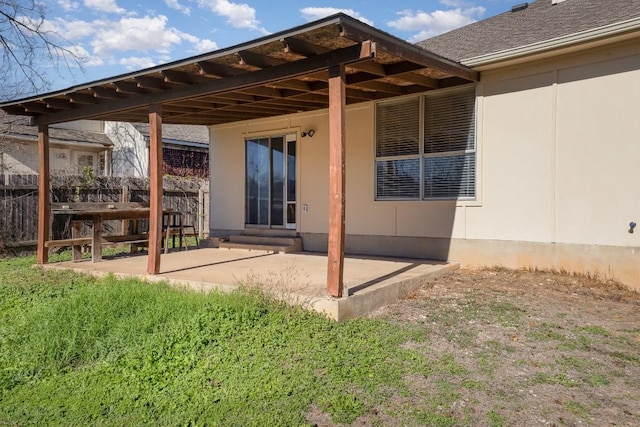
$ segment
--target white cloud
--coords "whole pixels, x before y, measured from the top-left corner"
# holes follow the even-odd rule
[[[117,5],[115,0],[84,0],[84,5],[88,8],[103,12],[116,13],[121,14],[127,11]]]
[[[98,56],[92,56],[85,48],[80,45],[75,45],[68,48],[79,60],[83,66],[88,67],[100,66],[104,64],[104,60]]]
[[[91,21],[75,20],[68,20],[60,18],[44,21],[41,28],[53,34],[60,34],[66,36],[64,41],[74,43],[69,49],[77,54],[82,59],[82,63],[88,67],[97,66],[107,63],[111,64],[120,63],[119,56],[122,52],[140,52],[145,54],[126,58],[121,64],[130,69],[153,65],[171,60],[171,51],[177,46],[183,43],[187,43],[191,45],[187,50],[194,53],[200,53],[219,49],[215,41],[207,39],[201,39],[191,34],[167,26],[168,18],[162,15],[139,17],[121,17],[117,20],[99,19]],[[85,46],[90,47],[90,52]]]
[[[68,11],[77,10],[79,6],[78,2],[69,0],[58,0],[58,4],[64,11]]]
[[[123,65],[127,70],[132,71],[155,66],[157,64],[149,57],[137,57],[134,56],[130,57],[124,57],[119,59],[118,62],[119,65]]]
[[[260,26],[260,21],[256,19],[255,14],[256,10],[247,4],[234,3],[227,0],[199,0],[199,4],[204,7],[207,7],[217,14],[226,18],[228,23],[237,28],[245,28],[259,31],[265,34],[270,33]]]
[[[56,18],[53,20],[46,20],[43,25],[43,29],[63,36],[65,40],[70,41],[79,40],[92,35],[95,31],[93,24],[89,22],[80,20],[73,20],[73,21],[61,18]]]
[[[187,33],[180,33],[180,36],[185,40],[192,44],[196,53],[201,53],[206,52],[213,51],[218,49],[218,45],[214,41],[207,39],[200,39],[197,37]]]
[[[419,31],[408,40],[413,43],[438,35],[474,22],[483,16],[486,10],[484,7],[473,7],[465,9],[458,8],[449,10],[437,10],[433,12],[429,12],[405,10],[398,13],[401,17],[396,20],[388,22],[387,25],[398,30],[408,32]],[[451,0],[442,0],[445,2],[454,2]]]
[[[198,42],[194,44],[195,48],[198,53],[202,53],[207,52],[214,51],[218,49],[218,45],[214,41],[207,39],[203,39],[198,41]]]
[[[191,11],[192,10],[188,7],[180,4],[178,0],[165,0],[165,3],[168,7],[179,11],[186,15],[190,15]]]
[[[181,43],[180,31],[166,27],[167,20],[165,16],[160,15],[155,17],[131,18],[123,18],[118,21],[94,21],[92,25],[96,25],[95,37],[91,42],[94,53],[100,55],[110,55],[118,51],[147,51],[168,52],[172,46]]]
[[[363,22],[369,25],[373,26],[374,22],[366,18],[356,11],[352,9],[345,9],[329,7],[307,7],[299,10],[304,18],[309,21],[320,19],[340,12],[346,14]]]

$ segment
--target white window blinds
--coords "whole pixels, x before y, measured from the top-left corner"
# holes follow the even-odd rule
[[[457,89],[431,92],[425,95],[378,103],[376,107],[376,199],[475,199],[476,175],[475,91],[474,86]]]

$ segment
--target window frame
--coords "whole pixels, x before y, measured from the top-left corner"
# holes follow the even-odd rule
[[[474,84],[453,87],[416,95],[410,95],[381,101],[374,103],[374,151],[373,172],[374,178],[373,197],[376,202],[402,201],[411,202],[440,202],[455,201],[463,204],[474,205],[480,203],[480,193],[479,136],[479,99],[478,86]],[[425,99],[430,96],[439,95],[473,89],[474,100],[473,105],[473,149],[456,150],[433,153],[426,153],[425,146],[426,121],[425,116]],[[378,150],[378,105],[389,103],[403,103],[415,98],[419,98],[419,150],[417,154],[390,156],[377,156]],[[473,196],[460,196],[426,197],[425,178],[425,160],[429,158],[443,158],[472,155],[474,168],[473,185]],[[378,166],[380,162],[396,160],[406,160],[409,159],[419,159],[419,193],[417,197],[378,196]]]

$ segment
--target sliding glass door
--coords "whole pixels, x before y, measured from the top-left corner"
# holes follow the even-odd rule
[[[249,226],[277,228],[295,228],[296,224],[296,144],[295,135],[247,139],[245,156],[246,160],[246,186],[245,223]]]

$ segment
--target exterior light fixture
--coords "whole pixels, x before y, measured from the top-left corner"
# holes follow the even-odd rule
[[[301,137],[305,138],[303,137],[309,136],[310,138],[314,136],[316,131],[313,129],[311,129],[305,132],[306,131],[303,131],[301,133]]]

